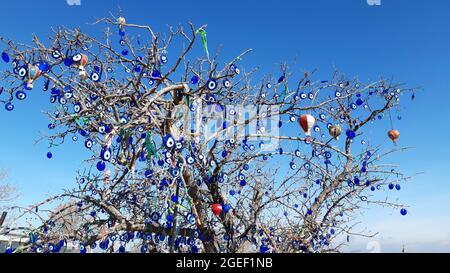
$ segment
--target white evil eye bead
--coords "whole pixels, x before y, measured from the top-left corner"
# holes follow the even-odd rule
[[[335,97],[341,97],[341,92],[340,91],[336,91],[335,93]]]
[[[18,75],[21,77],[25,77],[27,75],[27,71],[28,72],[26,67],[21,67],[18,71]]]
[[[314,131],[316,132],[320,132],[320,127],[317,125],[314,126]]]
[[[163,143],[165,147],[170,148],[171,148],[175,145],[175,141],[173,137],[170,135],[166,135],[163,139]]]
[[[187,156],[186,158],[186,162],[190,165],[192,165],[195,161],[193,157],[191,156]]]
[[[212,79],[211,79],[207,81],[207,87],[210,91],[211,89],[211,91],[216,89],[217,85],[216,81]]]
[[[357,106],[354,102],[353,104],[352,102],[351,107],[353,110],[357,109]]]
[[[91,149],[93,146],[93,141],[91,139],[87,139],[85,142],[85,146],[87,149]]]
[[[66,92],[64,95],[66,99],[71,99],[73,97],[73,93],[71,92]]]
[[[73,56],[72,59],[73,62],[76,63],[80,62],[82,60],[82,56],[81,54],[77,54]]]
[[[290,116],[290,120],[291,122],[295,122],[296,118],[295,116]]]
[[[159,57],[161,58],[160,59],[161,63],[165,64],[169,61],[168,60],[167,56],[163,55]]]
[[[230,88],[231,86],[231,82],[227,79],[226,78],[223,82],[223,86],[226,88]]]
[[[21,91],[17,91],[16,94],[16,98],[20,100],[22,100],[26,99],[27,96],[25,92]]]
[[[302,92],[300,94],[300,98],[302,99],[306,99],[307,98],[307,94]]]
[[[81,105],[78,103],[73,106],[73,111],[75,111],[75,113],[79,113],[81,110]]]
[[[266,88],[271,89],[272,88],[272,84],[270,83],[266,83]]]
[[[322,113],[322,114],[319,115],[319,117],[321,120],[325,120],[326,119],[326,115]]]
[[[295,152],[295,156],[300,157],[301,155],[300,150],[297,149]]]
[[[293,170],[297,169],[297,165],[293,162],[290,163],[290,168]]]
[[[112,153],[110,148],[108,147],[104,147],[101,151],[101,156],[102,160],[107,161],[109,161],[111,159]]]
[[[302,166],[307,170],[311,169],[310,168],[310,164],[308,163],[306,163]]]
[[[106,133],[105,132],[105,126],[101,126],[98,128],[98,132],[102,134]]]
[[[122,124],[126,124],[128,121],[126,117],[124,117],[120,118],[121,125]]]
[[[314,99],[314,94],[310,92],[309,94],[308,92],[308,97],[310,100]]]
[[[64,96],[62,96],[59,98],[59,102],[61,105],[65,105],[67,102],[67,101]]]
[[[53,49],[52,56],[54,59],[58,59],[61,58],[61,52],[59,50],[55,49],[54,51]]]
[[[97,72],[93,72],[91,75],[91,77],[90,77],[92,81],[97,82],[100,80],[100,76]]]
[[[183,146],[181,142],[177,142],[176,145],[176,149],[180,150],[180,148],[181,150]]]

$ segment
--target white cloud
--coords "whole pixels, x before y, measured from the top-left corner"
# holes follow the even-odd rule
[[[67,4],[71,6],[77,5],[77,6],[81,5],[81,0],[66,0]]]

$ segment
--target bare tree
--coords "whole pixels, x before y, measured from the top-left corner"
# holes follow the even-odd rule
[[[80,141],[93,155],[85,161],[87,168],[79,171],[76,187],[27,208],[15,208],[21,212],[17,218],[31,215],[43,223],[38,227],[10,226],[3,234],[19,230],[32,234],[33,240],[18,251],[50,251],[48,246],[62,240],[79,243],[82,252],[89,248],[123,252],[131,242],[139,242],[141,252],[337,252],[342,245],[339,236],[355,234],[373,237],[373,233],[355,231],[355,211],[373,204],[401,208],[397,201],[379,197],[408,178],[385,159],[392,152],[405,150],[386,142],[387,135],[378,135],[379,144],[373,139],[366,139],[369,129],[390,118],[391,129],[401,96],[415,91],[383,78],[367,84],[336,72],[328,79],[317,79],[314,72],[297,75],[282,63],[279,78],[268,75],[257,81],[251,79],[258,69],[242,70],[239,65],[249,50],[223,64],[218,63],[219,52],[210,57],[206,37],[206,26],[197,29],[191,24],[170,29],[167,35],[154,32],[150,26],[127,23],[124,17],[98,19],[94,25],[105,24],[104,38],[94,37],[80,31],[60,28],[54,30],[48,46],[35,35],[31,46],[0,38],[8,47],[2,55],[3,60],[13,64],[13,69],[3,73],[4,93],[10,96],[4,101],[6,110],[13,111],[15,102],[26,98],[26,94],[39,80],[55,106],[48,113],[50,134],[42,139],[49,140],[49,149],[56,149],[67,140]],[[56,202],[66,203],[50,212],[39,208]],[[60,225],[68,221],[61,219],[76,219],[76,224],[70,224],[70,231]],[[390,131],[393,140],[398,139],[398,131]]]

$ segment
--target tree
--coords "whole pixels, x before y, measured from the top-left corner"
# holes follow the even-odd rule
[[[282,63],[280,77],[266,76],[256,82],[252,78],[257,70],[243,71],[238,66],[250,49],[225,64],[218,63],[218,54],[209,56],[205,26],[197,29],[193,26],[170,28],[168,35],[155,33],[150,26],[127,23],[124,17],[98,19],[94,25],[105,24],[104,38],[100,39],[77,30],[61,28],[54,30],[48,46],[34,35],[31,46],[0,38],[8,47],[2,55],[4,61],[13,63],[13,69],[4,72],[3,81],[8,99],[4,101],[6,110],[13,111],[15,102],[26,98],[26,94],[40,81],[55,107],[46,114],[50,120],[49,150],[59,148],[68,138],[82,143],[93,155],[86,160],[88,167],[78,173],[76,187],[23,210],[22,216],[32,213],[43,223],[32,228],[10,227],[9,232],[20,229],[30,232],[32,240],[20,251],[49,251],[48,244],[71,241],[79,244],[82,252],[88,248],[124,252],[132,241],[139,244],[141,252],[338,252],[343,243],[339,238],[353,234],[368,236],[375,235],[354,231],[355,211],[376,204],[401,208],[400,204],[383,199],[373,193],[386,191],[409,178],[383,160],[392,152],[405,149],[389,145],[387,149],[373,141],[363,138],[366,130],[390,117],[393,130],[391,112],[397,110],[401,96],[415,91],[383,78],[367,84],[335,72],[328,80],[317,80],[314,72],[297,75]],[[50,216],[42,217],[39,207],[63,200],[65,205],[54,209]],[[68,217],[74,217],[78,220],[68,233],[59,223]],[[390,131],[390,136],[395,142],[399,131]],[[119,242],[120,248],[112,249],[113,242]]]

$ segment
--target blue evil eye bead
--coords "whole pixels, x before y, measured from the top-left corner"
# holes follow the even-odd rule
[[[401,186],[398,184],[395,185],[396,190],[401,190]]]
[[[335,93],[335,97],[338,97],[336,98],[341,97],[341,92],[340,91],[336,91]]]
[[[320,127],[317,125],[316,124],[313,128],[314,131],[316,132],[320,132]]]
[[[199,81],[199,77],[195,75],[193,76],[192,76],[191,80],[191,84],[197,84]]]
[[[356,101],[356,105],[360,106],[364,103],[362,99],[360,98],[359,97]]]
[[[407,210],[403,208],[400,210],[401,215],[403,216],[407,215]]]
[[[308,92],[308,97],[310,100],[314,99],[314,95],[311,91],[309,94]]]
[[[217,85],[217,82],[215,80],[211,79],[210,78],[207,82],[207,88],[212,91],[216,89]]]
[[[279,83],[283,82],[285,80],[285,76],[283,75],[279,77],[278,82]]]
[[[186,215],[186,218],[187,222],[191,225],[195,225],[196,221],[195,216],[194,218],[193,214],[189,213]]]
[[[118,239],[118,235],[116,233],[112,233],[109,235],[109,239],[113,242],[117,240]]]
[[[311,166],[310,167],[310,163],[306,162],[308,163],[304,163],[303,167],[307,170],[309,170]]]
[[[165,147],[170,149],[170,148],[174,147],[175,143],[175,139],[170,135],[166,135],[163,139],[163,144]]]
[[[72,135],[72,139],[75,143],[78,139],[78,138],[75,134],[73,137]]]
[[[82,109],[80,103],[79,105],[78,103],[74,105],[73,108],[75,113],[79,113],[81,110]]]
[[[99,161],[96,166],[98,171],[104,171],[106,169],[106,165],[105,162],[101,161]]]
[[[3,93],[4,89],[3,87],[0,87],[0,95]]]
[[[53,157],[52,153],[50,152],[47,153],[47,158],[50,159]]]
[[[168,59],[166,55],[161,55],[160,58],[161,63],[166,64],[168,61]]]
[[[394,186],[391,182],[388,186],[388,187],[390,190],[394,189]]]
[[[190,156],[187,156],[186,159],[187,164],[191,165],[195,163],[195,161],[194,157]]]
[[[120,39],[119,43],[120,43],[121,46],[125,46],[126,45],[126,41],[124,39]]]
[[[14,105],[10,102],[9,102],[5,104],[5,108],[7,111],[11,111],[14,110]]]
[[[223,86],[226,88],[230,88],[231,86],[231,82],[227,79],[226,78],[223,82]]]
[[[216,102],[215,96],[213,94],[209,94],[205,96],[205,99],[208,105],[210,105]]]
[[[157,70],[153,70],[152,75],[153,78],[156,79],[161,79],[162,77],[161,73],[159,73],[161,72]]]
[[[72,57],[72,61],[73,63],[77,63],[81,61],[83,57],[81,54],[77,54]]]
[[[354,111],[355,110],[357,109],[357,105],[355,103],[351,103],[351,107]]]
[[[93,146],[93,141],[91,139],[87,139],[85,142],[85,146],[87,149],[91,149]]]
[[[300,150],[296,149],[298,150],[295,150],[295,155],[296,157],[300,157],[301,155],[301,154]]]
[[[180,172],[178,168],[171,168],[170,171],[169,171],[172,177],[178,177],[180,174]]]
[[[21,66],[23,67],[20,67],[18,71],[18,75],[23,78],[26,76],[27,76],[28,72],[28,70],[26,66]]]
[[[101,78],[99,73],[97,72],[92,72],[90,76],[90,79],[94,82],[99,82]]]
[[[144,174],[144,176],[148,179],[153,177],[153,172],[154,174],[153,170],[146,170]]]
[[[297,164],[295,162],[291,162],[290,164],[290,168],[293,170],[297,169]]]
[[[150,86],[151,86],[156,82],[152,79],[150,79],[148,83],[149,85]]]
[[[125,50],[121,50],[123,51],[121,52],[123,56],[127,56],[129,52],[128,50],[124,49]]]
[[[327,151],[328,152],[325,152],[324,156],[325,154],[325,158],[330,159],[332,156],[331,152]]]
[[[112,153],[110,148],[108,147],[103,147],[102,151],[101,149],[101,155],[100,153],[102,160],[107,161],[109,161],[111,159]]]
[[[64,61],[64,64],[68,67],[72,66],[73,64],[73,59],[71,57],[67,57]]]
[[[151,220],[155,222],[159,221],[160,217],[160,214],[157,212],[153,212],[150,216]]]
[[[55,49],[52,51],[52,55],[51,53],[52,58],[56,59],[60,59],[62,56],[61,52],[59,51],[61,50]]]
[[[347,137],[350,139],[352,139],[356,137],[356,133],[355,132],[351,130],[347,130],[346,133]]]
[[[307,94],[303,92],[302,92],[299,94],[301,99],[306,99],[307,98]]]
[[[12,65],[14,73],[17,74],[18,71],[17,70],[19,66],[20,62],[18,60],[14,59],[12,62]]]
[[[265,87],[266,85],[266,88],[271,89],[272,88],[272,84],[270,83],[266,83]]]
[[[65,93],[64,92],[64,96],[67,100],[72,98],[73,97],[73,93],[70,91]]]
[[[10,60],[9,56],[6,52],[2,52],[1,56],[3,61],[6,63],[8,63]]]
[[[322,113],[319,115],[319,117],[321,120],[325,120],[326,119],[326,115]]]
[[[107,73],[112,73],[113,72],[113,68],[109,67],[106,69]]]
[[[17,91],[16,94],[15,93],[17,99],[22,100],[26,99],[27,96],[25,92],[21,91]]]
[[[49,72],[50,68],[50,64],[47,62],[42,60],[37,63],[37,65],[39,69],[42,73],[46,73]]]
[[[291,117],[290,115],[290,120],[291,122],[295,122],[296,121],[296,117],[292,115]]]
[[[55,103],[57,99],[57,96],[51,96],[50,98],[50,102],[53,103]]]

